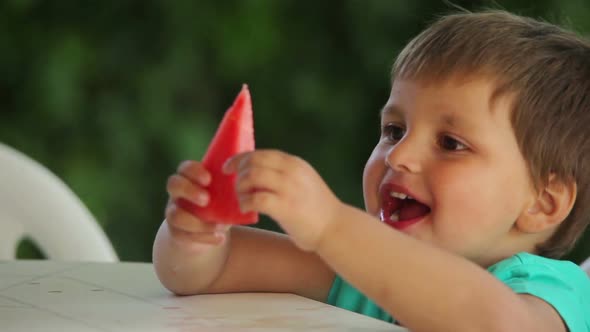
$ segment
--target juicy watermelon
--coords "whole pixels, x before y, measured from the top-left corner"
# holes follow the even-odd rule
[[[227,159],[239,153],[254,150],[255,145],[254,136],[252,107],[250,94],[247,85],[244,84],[234,103],[226,112],[203,158],[202,163],[211,172],[212,179],[208,189],[210,196],[209,204],[204,208],[184,201],[183,207],[204,221],[208,222],[232,224],[252,224],[258,222],[258,213],[254,212],[242,213],[239,207],[238,200],[235,188],[236,178],[234,174],[227,175],[222,172],[222,167]]]

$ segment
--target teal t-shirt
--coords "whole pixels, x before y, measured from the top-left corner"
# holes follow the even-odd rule
[[[519,253],[488,268],[491,273],[516,293],[526,293],[542,299],[554,307],[561,316],[571,332],[590,332],[590,279],[580,267],[571,262],[550,259],[527,253]],[[327,300],[329,304],[389,322],[395,322],[394,318],[340,277],[336,276]]]

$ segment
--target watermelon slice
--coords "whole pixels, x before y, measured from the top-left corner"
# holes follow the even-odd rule
[[[252,107],[250,94],[247,85],[244,84],[234,103],[226,112],[212,140],[202,161],[203,165],[208,169],[211,174],[212,179],[208,189],[210,196],[209,204],[202,208],[183,199],[181,206],[202,220],[208,222],[230,224],[255,224],[258,220],[258,213],[254,212],[242,213],[239,207],[238,200],[235,188],[236,174],[223,174],[222,169],[223,164],[231,157],[239,153],[254,150],[255,145],[254,136]]]

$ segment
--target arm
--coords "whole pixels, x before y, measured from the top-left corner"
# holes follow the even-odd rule
[[[527,295],[517,295],[485,270],[465,259],[423,243],[389,228],[364,212],[348,206],[341,209],[336,222],[332,223],[319,243],[316,251],[331,267],[411,330],[420,331],[567,331],[558,314],[550,305],[535,297]]]
[[[239,173],[237,189],[242,209],[265,213],[277,221],[300,248],[317,254],[333,269],[412,331],[552,331],[567,331],[559,315],[546,303],[537,298],[516,294],[485,270],[468,260],[419,241],[387,226],[365,212],[340,202],[314,170],[301,159],[276,151],[258,151],[237,156],[226,165],[226,171]]]
[[[203,222],[183,208],[187,204],[183,200],[202,206],[207,205],[209,197],[206,187],[212,179],[200,162],[187,161],[180,164],[177,173],[170,177],[167,184],[167,189],[170,199],[166,208],[166,219],[162,224],[156,236],[153,248],[153,262],[157,275],[165,287],[177,294],[186,295],[204,293],[245,292],[290,292],[318,300],[326,300],[334,274],[316,254],[304,252],[297,248],[287,236],[280,234],[247,227],[230,227],[226,225]]]
[[[189,244],[176,241],[172,238],[167,223],[163,222],[157,235],[154,245],[153,260],[157,275],[166,288],[177,294],[185,295],[205,293],[252,292],[276,292],[293,293],[320,301],[325,301],[335,274],[327,266],[317,255],[304,252],[297,248],[287,236],[278,233],[247,227],[231,227],[228,239],[224,244],[216,246],[208,244]]]

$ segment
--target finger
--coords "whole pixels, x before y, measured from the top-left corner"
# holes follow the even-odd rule
[[[236,183],[236,192],[239,194],[245,194],[260,191],[268,191],[278,193],[279,190],[285,183],[284,175],[278,171],[273,169],[254,166],[242,170],[238,175]]]
[[[244,212],[253,211],[263,213],[269,216],[274,219],[278,219],[275,213],[276,208],[278,200],[278,196],[274,193],[266,191],[257,191],[252,193],[240,195],[238,196],[240,205],[240,209]]]
[[[208,192],[203,188],[187,179],[187,178],[177,174],[174,174],[168,179],[166,188],[170,196],[175,200],[179,198],[185,199],[197,205],[202,206],[206,206],[209,202],[210,197]]]
[[[218,231],[217,226],[211,223],[206,223],[202,221],[186,210],[181,207],[176,202],[172,202],[167,206],[166,211],[166,219],[168,223],[173,227],[187,232],[196,233],[213,233]]]
[[[252,152],[246,152],[238,154],[228,159],[223,166],[223,172],[227,174],[237,172],[242,169],[248,167],[262,167],[271,168],[281,172],[283,164],[289,159],[289,155],[279,150],[257,150]]]
[[[226,233],[231,228],[232,224],[227,224],[206,222],[200,219],[192,213],[192,207],[190,202],[180,199],[176,201],[169,201],[166,210],[165,216],[167,221],[175,227],[189,232],[200,233]]]
[[[209,171],[204,167],[202,163],[195,161],[187,160],[182,162],[179,166],[177,170],[178,174],[180,174],[192,181],[203,186],[208,186],[211,181],[211,175]]]
[[[201,244],[218,245],[224,242],[226,238],[226,234],[217,232],[213,233],[192,233],[177,229],[169,225],[169,230],[173,238],[180,243],[188,244],[191,245],[196,243]]]
[[[238,170],[239,165],[250,158],[250,157],[253,152],[244,152],[235,155],[227,159],[224,163],[222,167],[222,172],[226,174],[229,174],[237,172]]]

